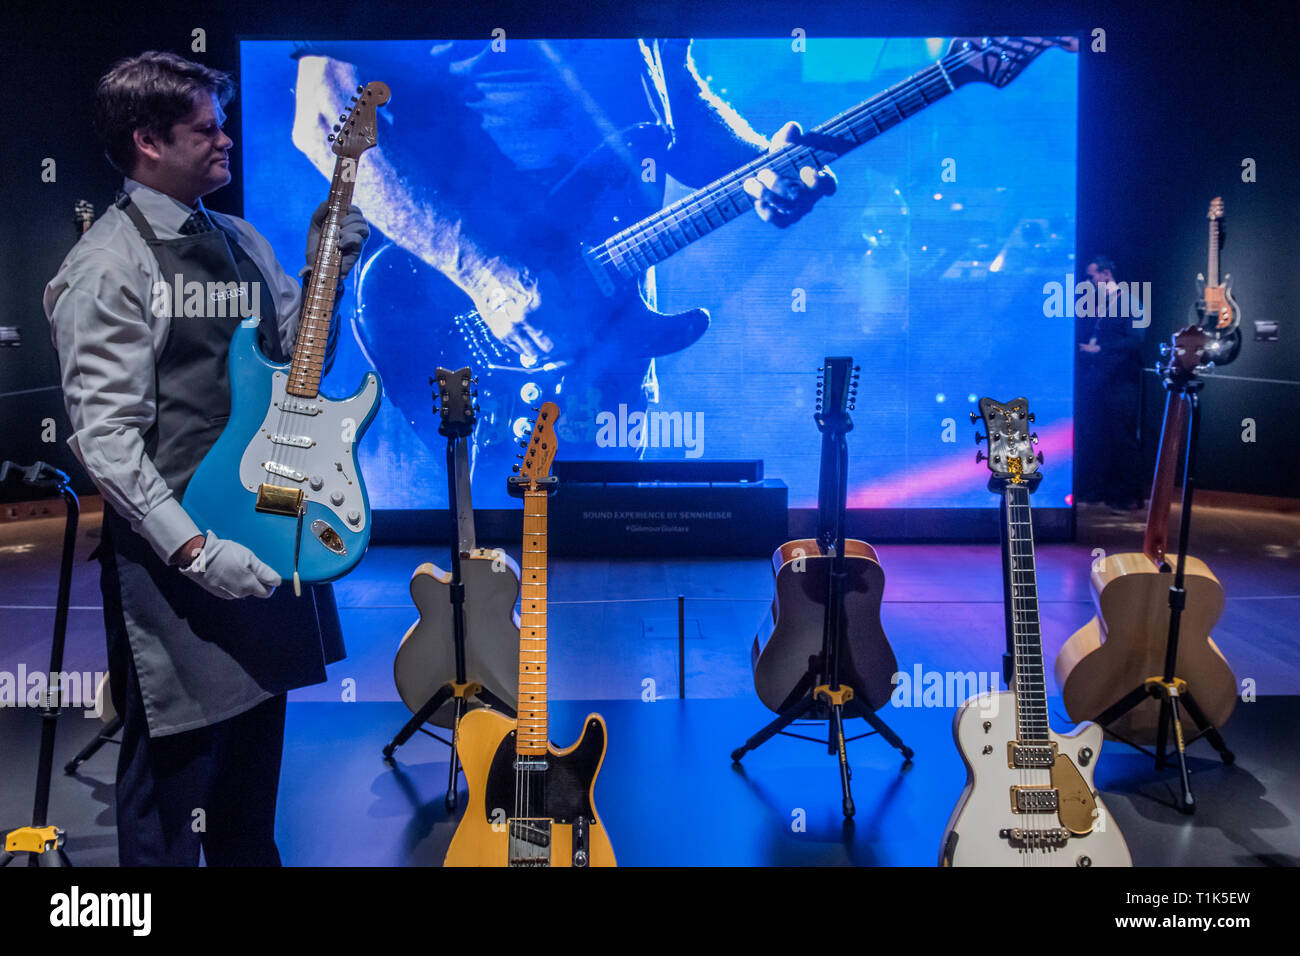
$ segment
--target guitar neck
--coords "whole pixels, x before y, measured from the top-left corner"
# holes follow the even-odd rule
[[[545,488],[524,491],[524,506],[521,575],[519,677],[516,752],[521,756],[546,755],[548,740],[547,667],[547,543],[548,492]]]
[[[1031,513],[1028,485],[1007,482],[1003,495],[1004,574],[1006,582],[1006,611],[1013,644],[1014,674],[1012,689],[1016,700],[1018,741],[1023,742],[1046,742],[1050,739],[1040,627]]]
[[[690,194],[606,240],[589,252],[593,259],[631,279],[728,222],[753,209],[753,201],[744,191],[743,182],[766,168],[783,177],[798,180],[801,167],[819,168],[846,154],[951,93],[956,89],[942,60],[805,133],[803,143],[790,145],[761,157]]]
[[[1188,398],[1180,389],[1169,389],[1148,510],[1143,547],[1143,552],[1157,566],[1164,564],[1167,547],[1169,518],[1175,484],[1178,454],[1188,423]]]
[[[320,240],[313,263],[310,280],[304,294],[301,316],[286,389],[288,394],[311,399],[318,395],[341,268],[341,256],[338,244],[342,220],[351,206],[357,163],[354,159],[340,157],[336,164],[329,193],[327,216],[322,226]]]
[[[1209,224],[1209,246],[1207,276],[1207,286],[1216,288],[1219,284],[1219,260],[1218,256],[1220,241],[1219,219],[1211,218]]]

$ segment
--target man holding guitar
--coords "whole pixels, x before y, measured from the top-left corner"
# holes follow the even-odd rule
[[[229,295],[249,297],[244,313],[260,316],[264,350],[277,356],[293,347],[302,297],[299,282],[279,265],[267,241],[244,219],[207,212],[200,199],[229,183],[230,138],[222,129],[233,86],[230,76],[168,53],[150,52],[118,63],[99,81],[95,121],[112,165],[126,177],[123,194],[73,249],[46,290],[44,302],[61,368],[65,402],[74,430],[68,442],[103,495],[102,586],[113,704],[124,721],[115,795],[121,865],[197,865],[201,847],[209,865],[278,864],[274,825],[287,690],[325,680],[325,666],[345,654],[331,588],[315,586],[298,600],[275,573],[240,543],[203,533],[179,502],[196,467],[222,431],[231,407],[226,357],[241,311],[227,307]],[[369,229],[354,206],[342,226],[342,276],[356,262]],[[325,211],[320,208],[308,238],[307,261],[312,261]],[[200,290],[199,302],[169,301],[167,288]],[[338,331],[336,315],[326,364]]]

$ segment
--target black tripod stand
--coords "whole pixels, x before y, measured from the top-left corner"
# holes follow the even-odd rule
[[[468,500],[468,480],[465,484],[467,516],[461,515],[458,488],[462,475],[468,476],[466,464],[467,445],[475,424],[471,397],[464,393],[455,393],[451,380],[470,381],[470,370],[466,368],[454,373],[438,368],[438,380],[442,390],[443,412],[439,432],[448,439],[446,452],[451,528],[451,580],[449,586],[449,597],[452,610],[452,634],[455,662],[455,678],[441,685],[413,715],[398,733],[382,750],[386,760],[418,730],[450,747],[448,787],[444,803],[449,811],[457,805],[457,785],[460,768],[454,737],[461,718],[467,710],[470,697],[477,697],[503,714],[514,716],[514,709],[480,684],[468,679],[465,657],[466,629],[464,607],[465,592],[461,570],[461,553],[463,548],[471,546],[464,536],[464,517],[472,524],[472,507]],[[426,728],[425,723],[449,699],[453,699],[452,740],[448,740]]]
[[[779,734],[821,743],[821,739],[789,732],[784,729],[796,720],[828,721],[826,741],[828,754],[838,754],[844,816],[851,819],[856,812],[851,792],[852,770],[847,761],[846,742],[879,733],[910,762],[914,754],[862,698],[856,707],[872,730],[846,739],[844,731],[845,710],[855,697],[855,688],[841,681],[844,638],[847,632],[845,601],[848,579],[845,550],[845,523],[848,458],[846,435],[853,425],[843,407],[843,394],[836,403],[835,363],[843,362],[841,385],[847,383],[849,359],[826,359],[827,408],[840,410],[817,415],[823,438],[819,492],[819,524],[818,543],[821,555],[829,555],[821,653],[809,657],[807,670],[799,680],[776,718],[730,754],[737,764],[745,754]]]
[[[1188,403],[1188,422],[1183,463],[1183,486],[1178,553],[1173,581],[1169,594],[1170,619],[1163,672],[1160,676],[1148,678],[1095,718],[1104,729],[1150,697],[1160,700],[1160,712],[1155,752],[1150,751],[1113,734],[1118,739],[1154,757],[1157,769],[1163,769],[1169,761],[1168,741],[1171,730],[1174,738],[1181,788],[1180,810],[1189,814],[1195,810],[1185,752],[1187,745],[1204,735],[1227,765],[1236,760],[1218,730],[1212,725],[1196,702],[1186,681],[1176,675],[1181,616],[1186,603],[1185,574],[1194,484],[1193,472],[1196,454],[1199,420],[1198,392],[1204,383],[1190,375],[1171,370],[1166,377],[1165,387],[1172,393],[1170,401],[1178,401],[1182,395]],[[1180,703],[1197,727],[1197,735],[1185,741],[1179,712]]]
[[[47,688],[42,705],[42,731],[39,754],[35,797],[31,825],[8,831],[0,866],[6,865],[19,853],[28,853],[28,866],[38,866],[42,854],[53,853],[60,865],[72,866],[64,850],[65,830],[47,823],[56,727],[61,707],[62,686],[61,679],[70,596],[71,573],[79,514],[79,501],[70,487],[68,476],[54,467],[39,461],[24,470],[6,460],[0,467],[0,482],[5,479],[11,469],[22,471],[24,482],[30,485],[56,489],[66,502],[67,512]]]

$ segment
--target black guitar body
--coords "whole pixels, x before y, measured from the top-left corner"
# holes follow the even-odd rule
[[[557,398],[569,381],[565,407],[571,417],[590,411],[644,408],[640,386],[650,358],[687,348],[706,332],[710,317],[702,308],[666,316],[647,305],[638,284],[639,267],[627,273],[597,259],[588,244],[599,244],[662,207],[662,186],[658,181],[643,182],[643,160],[652,159],[654,170],[662,170],[666,141],[662,128],[645,123],[618,132],[574,167],[535,210],[522,209],[491,238],[495,247],[525,264],[538,280],[542,299],[536,322],[555,346],[540,364],[528,367],[492,334],[466,294],[436,270],[390,241],[369,258],[360,273],[356,332],[368,359],[384,378],[391,397],[413,424],[427,420],[425,382],[432,367],[472,367],[479,373],[477,451],[496,446],[512,448],[525,432],[530,409]],[[594,457],[592,449],[584,448],[581,455]],[[575,384],[586,390],[573,395]]]

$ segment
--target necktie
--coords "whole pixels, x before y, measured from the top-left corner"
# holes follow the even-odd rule
[[[192,213],[179,230],[182,235],[194,235],[213,230],[215,227],[204,211],[200,209]]]

